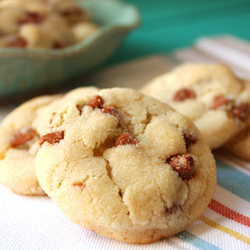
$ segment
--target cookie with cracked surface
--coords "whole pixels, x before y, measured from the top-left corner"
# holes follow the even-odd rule
[[[211,149],[217,148],[223,145],[231,138],[245,128],[249,122],[250,117],[249,112],[250,91],[243,80],[237,78],[227,66],[220,64],[200,64],[188,63],[178,67],[171,72],[158,77],[147,84],[141,89],[141,92],[167,103],[179,112],[186,115],[192,119],[201,131]]]
[[[115,88],[101,90],[87,101],[75,101],[68,105],[63,107],[54,118],[50,127],[45,135],[40,138],[40,146],[36,159],[36,171],[37,177],[43,189],[62,210],[70,220],[101,235],[121,241],[132,243],[147,243],[176,234],[191,224],[202,215],[213,195],[216,183],[216,168],[214,159],[211,151],[193,122],[187,117],[174,111],[170,106],[153,98],[145,96],[139,92],[131,89]]]
[[[97,88],[81,88],[70,92],[64,96],[60,95],[56,96],[43,96],[35,98],[26,102],[14,110],[5,118],[0,126],[0,182],[12,191],[19,194],[28,195],[45,195],[37,180],[35,172],[35,158],[38,147],[39,149],[38,141],[40,140],[40,136],[46,129],[55,112],[66,102],[75,98],[83,97],[89,94],[91,95],[97,91]]]

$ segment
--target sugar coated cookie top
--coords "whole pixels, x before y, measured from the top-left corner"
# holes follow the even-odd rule
[[[36,159],[36,171],[38,180],[45,191],[64,212],[69,219],[102,235],[122,241],[133,243],[146,243],[175,234],[191,224],[202,215],[212,197],[216,183],[216,171],[215,162],[210,150],[194,123],[187,117],[176,112],[168,105],[131,89],[119,88],[101,90],[89,98],[79,98],[61,107],[60,111],[53,117],[50,127],[39,141],[40,146]]]

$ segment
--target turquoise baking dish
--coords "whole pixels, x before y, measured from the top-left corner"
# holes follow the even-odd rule
[[[135,6],[118,1],[96,1],[92,0],[88,1],[79,0],[79,4],[88,9],[92,14],[93,20],[102,26],[96,33],[84,40],[72,46],[56,50],[36,50],[17,48],[0,49],[0,97],[7,97],[16,94],[30,91],[45,87],[52,87],[64,83],[72,79],[80,76],[98,66],[111,56],[119,46],[127,33],[138,26],[140,22],[140,14]]]

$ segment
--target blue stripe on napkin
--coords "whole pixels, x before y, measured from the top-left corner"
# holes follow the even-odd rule
[[[216,250],[221,249],[216,246],[196,236],[185,230],[182,231],[174,236],[181,240],[190,244],[200,249],[202,249]]]
[[[216,158],[217,172],[217,181],[218,185],[224,188],[243,199],[249,202],[250,202],[250,177],[242,172],[231,166],[227,163],[221,160],[217,159]]]

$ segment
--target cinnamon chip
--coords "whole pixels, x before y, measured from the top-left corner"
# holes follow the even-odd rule
[[[139,147],[139,144],[135,137],[131,134],[127,132],[125,132],[121,134],[117,139],[115,143],[115,147],[122,145],[136,145],[134,146]]]
[[[238,106],[233,108],[231,111],[232,115],[237,118],[241,121],[245,121],[249,113],[249,104],[250,103],[246,102]]]
[[[96,95],[92,97],[89,101],[87,105],[93,108],[94,109],[98,108],[102,108],[102,107],[104,103],[104,101],[102,97],[98,95]]]
[[[52,124],[53,120],[54,116],[55,118],[56,112],[53,112],[49,122],[49,124]]]
[[[85,105],[81,104],[77,104],[79,105],[76,105],[77,110],[78,108],[79,114],[80,116],[82,114],[82,110]]]
[[[222,106],[227,104],[229,101],[227,98],[221,96],[217,96],[214,98],[214,102],[211,108],[215,110]]]
[[[54,144],[59,143],[63,138],[64,140],[64,131],[60,131],[62,132],[55,132],[44,135],[40,138],[39,143],[40,146],[46,141],[50,143],[50,144]]]
[[[76,183],[72,185],[74,186],[72,187],[77,187],[81,189],[83,189],[87,186],[83,183]]]
[[[187,88],[183,88],[181,89],[175,93],[174,98],[173,96],[173,100],[177,102],[181,102],[187,99],[195,99],[195,92],[191,89]]]
[[[6,43],[6,47],[16,47],[23,48],[27,46],[27,42],[24,38],[20,37],[16,36],[18,37],[15,37],[10,40]]]
[[[54,41],[53,46],[52,45],[53,49],[60,49],[64,47],[63,44],[58,41]]]
[[[102,112],[105,113],[111,114],[112,115],[116,117],[118,121],[118,125],[120,125],[121,127],[122,123],[122,119],[117,109],[112,106],[108,106],[103,108],[102,107]]]
[[[167,163],[171,165],[174,171],[175,170],[183,180],[185,179],[189,179],[193,177],[195,172],[196,168],[194,160],[190,154],[185,154],[183,155],[178,155],[170,157],[167,161]]]
[[[31,12],[27,12],[26,17],[18,22],[21,24],[32,23],[41,23],[45,18],[45,16],[43,14],[39,13]]]
[[[191,145],[195,143],[196,143],[196,137],[195,136],[188,133],[184,133],[183,137],[184,135],[185,145],[186,143],[186,148],[187,150],[190,146]]]
[[[27,127],[25,127],[21,129],[14,134],[11,140],[11,146],[15,148],[25,144],[26,143],[34,138],[35,135],[37,134],[35,130],[31,128]]]

